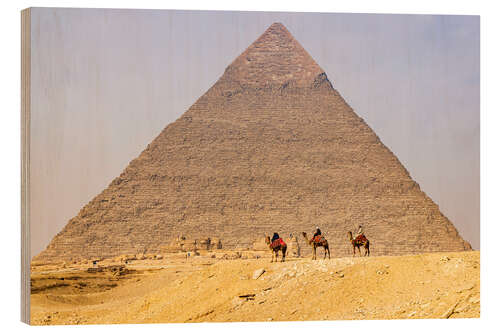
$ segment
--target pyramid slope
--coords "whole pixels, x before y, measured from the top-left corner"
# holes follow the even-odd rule
[[[330,83],[324,72],[281,24],[274,24],[232,63],[215,85],[175,122],[168,125],[128,167],[109,186],[82,209],[35,259],[48,261],[100,257],[110,257],[123,254],[159,251],[179,235],[185,235],[191,238],[221,238],[225,247],[234,248],[250,247],[257,238],[276,231],[283,235],[294,234],[319,226],[327,236],[334,256],[351,255],[346,233],[362,223],[372,244],[372,255],[394,255],[434,251],[456,251],[470,249],[470,245],[461,238],[452,224],[439,210],[438,206],[420,190],[407,171],[364,121],[356,115]]]

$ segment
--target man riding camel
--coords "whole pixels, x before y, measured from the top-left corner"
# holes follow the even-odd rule
[[[272,240],[271,238],[271,243],[280,238],[277,232],[276,231],[273,235]]]
[[[362,226],[360,224],[358,227],[357,236],[364,235],[364,231]]]
[[[321,236],[321,231],[319,227],[317,225],[315,233],[313,235],[312,240],[316,242],[320,242],[319,241],[321,237],[316,238],[318,237],[316,236]]]
[[[283,240],[279,235],[277,232],[274,232],[273,236],[271,240],[271,244],[273,247],[276,246],[280,245],[282,246],[286,246],[286,244]]]

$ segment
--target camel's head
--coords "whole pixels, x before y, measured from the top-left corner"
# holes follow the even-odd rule
[[[303,237],[307,238],[306,232],[302,232]]]
[[[271,243],[270,240],[270,236],[266,235],[265,240],[266,238],[266,244],[270,244]]]
[[[349,231],[347,233],[350,239],[352,239],[352,233],[353,232]]]

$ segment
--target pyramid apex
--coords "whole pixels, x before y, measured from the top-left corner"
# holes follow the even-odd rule
[[[273,22],[275,23],[271,24],[261,36],[260,38],[261,38],[267,35],[274,34],[278,36],[283,40],[284,39],[289,39],[300,45],[294,38],[290,32],[285,26],[283,23],[279,22]]]
[[[293,82],[299,86],[309,86],[314,83],[316,78],[324,72],[308,53],[293,36],[281,22],[275,22],[268,27],[265,32],[244,51],[240,56],[235,59],[231,65],[227,67],[224,75],[221,79],[227,82],[231,82],[243,86],[268,86],[281,85],[288,82]]]
[[[271,24],[268,29],[283,29],[287,30],[283,23],[279,22],[275,22]]]

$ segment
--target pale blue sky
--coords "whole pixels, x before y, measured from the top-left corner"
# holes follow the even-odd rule
[[[238,12],[140,10],[67,9],[36,8],[32,12],[32,136],[31,154],[32,255],[39,253],[79,209],[109,184],[147,145],[166,125],[179,117],[221,76],[225,68],[273,22],[282,22],[325,71],[333,85],[400,160],[420,186],[440,207],[475,249],[479,249],[479,16],[463,16]]]

